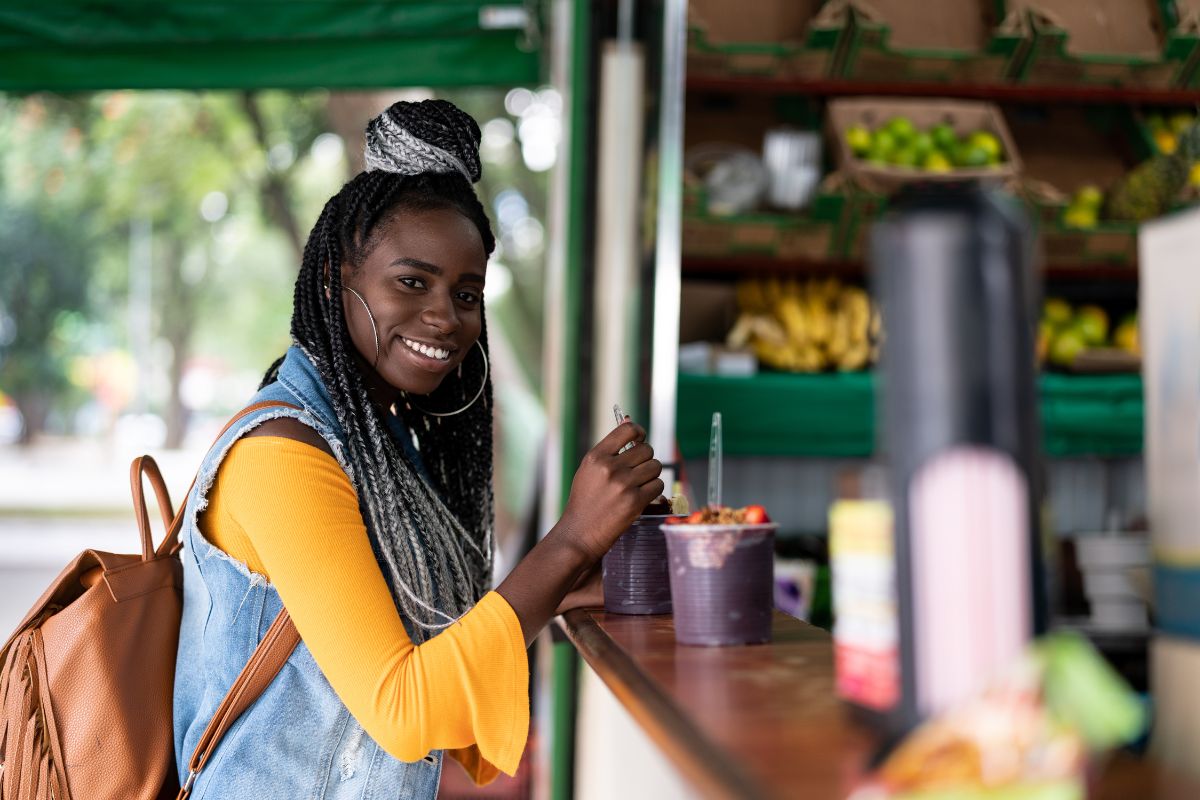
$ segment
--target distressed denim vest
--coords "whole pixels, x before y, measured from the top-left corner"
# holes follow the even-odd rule
[[[302,641],[264,693],[229,730],[193,785],[192,800],[387,800],[435,798],[444,754],[436,750],[415,763],[400,762],[380,748],[349,713]],[[289,416],[315,429],[326,440],[348,475],[352,474],[343,452],[342,435],[328,394],[313,364],[293,345],[280,368],[278,380],[259,391],[251,401],[285,401],[301,408],[267,408],[247,415],[221,437],[203,459],[196,484],[187,499],[183,528],[184,601],[174,689],[174,746],[181,779],[186,780],[188,762],[206,725],[283,605],[276,589],[266,580],[207,541],[196,526],[222,459],[240,436],[269,419]],[[394,420],[392,433],[421,470],[421,465],[406,428]]]

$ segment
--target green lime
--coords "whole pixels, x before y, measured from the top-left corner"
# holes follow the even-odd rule
[[[887,130],[877,130],[873,136],[872,140],[867,156],[867,160],[879,163],[887,163],[896,148],[896,142],[893,136]]]
[[[1139,332],[1136,316],[1123,319],[1113,333],[1113,342],[1115,346],[1135,354],[1140,352]]]
[[[954,162],[957,166],[967,168],[975,168],[987,166],[990,162],[990,157],[988,153],[984,148],[974,145],[969,142],[963,142],[954,152]]]
[[[1050,343],[1049,352],[1049,360],[1060,366],[1071,366],[1078,354],[1087,348],[1087,343],[1080,331],[1069,326],[1057,333]]]
[[[929,131],[934,144],[936,147],[945,151],[950,151],[958,144],[958,138],[953,127],[946,123],[942,123],[935,126]]]
[[[1152,131],[1164,130],[1167,128],[1167,124],[1161,113],[1154,113],[1146,116],[1146,123],[1148,128]]]
[[[859,157],[865,156],[870,149],[872,142],[872,136],[869,130],[863,126],[857,125],[849,127],[845,134],[846,143],[854,154]]]
[[[1072,306],[1063,299],[1051,297],[1046,299],[1043,305],[1042,318],[1051,325],[1060,326],[1070,321],[1073,315]]]
[[[921,160],[918,156],[917,152],[911,143],[897,148],[891,155],[890,163],[897,166],[914,167],[918,165]]]
[[[1093,305],[1085,305],[1078,309],[1073,325],[1082,333],[1086,342],[1095,346],[1102,345],[1107,341],[1109,330],[1109,319],[1107,313],[1100,307]]]
[[[919,163],[923,162],[928,155],[934,150],[934,145],[932,137],[928,132],[919,132],[913,138],[911,142],[911,147],[915,150]]]
[[[1194,123],[1195,119],[1194,115],[1184,112],[1178,112],[1170,116],[1167,121],[1167,125],[1172,133],[1178,135],[1185,131]]]
[[[1003,155],[1003,148],[998,138],[990,132],[981,130],[973,133],[968,137],[967,142],[970,146],[979,148],[985,151],[988,155],[989,163],[998,163],[1001,159]]]
[[[1098,209],[1075,205],[1071,205],[1063,212],[1062,223],[1067,227],[1081,229],[1090,229],[1095,228],[1098,223]]]
[[[895,139],[897,143],[905,143],[912,139],[916,132],[915,127],[910,119],[903,116],[897,116],[889,119],[885,124],[883,129],[889,132]]]
[[[948,157],[942,151],[934,151],[927,156],[921,165],[926,171],[938,173],[945,173],[953,171],[953,165]]]
[[[1088,184],[1083,186],[1078,189],[1072,202],[1072,204],[1082,208],[1099,209],[1103,203],[1104,198],[1103,193],[1097,186]]]

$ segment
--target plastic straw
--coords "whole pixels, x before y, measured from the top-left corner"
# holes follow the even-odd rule
[[[722,437],[721,412],[714,412],[712,416],[712,423],[710,436],[708,482],[708,504],[711,508],[721,505],[722,467]]]
[[[619,404],[614,403],[613,408],[613,412],[616,423],[618,426],[624,422],[627,415],[622,410]],[[618,451],[618,454],[622,453],[629,449],[633,446],[634,442],[629,442]]]

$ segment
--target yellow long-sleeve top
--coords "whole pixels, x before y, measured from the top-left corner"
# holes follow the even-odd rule
[[[444,749],[464,766],[477,784],[489,782],[501,771],[513,775],[525,745],[529,725],[528,664],[520,621],[503,596],[491,591],[458,622],[420,645],[411,643],[372,550],[353,487],[334,457],[307,443],[266,435],[240,439],[223,460],[199,525],[206,539],[274,584],[299,633],[335,692],[370,736],[392,757],[413,762],[435,749]]]

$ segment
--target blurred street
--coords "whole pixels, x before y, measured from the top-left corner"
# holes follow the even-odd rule
[[[132,508],[128,468],[136,452],[105,446],[93,441],[47,441],[29,448],[0,447],[0,639],[6,638],[44,589],[73,557],[86,548],[132,553],[140,550]],[[154,453],[167,482],[173,504],[181,502],[202,454],[191,450]],[[147,484],[146,490],[151,507],[151,522],[157,542],[164,533]]]

